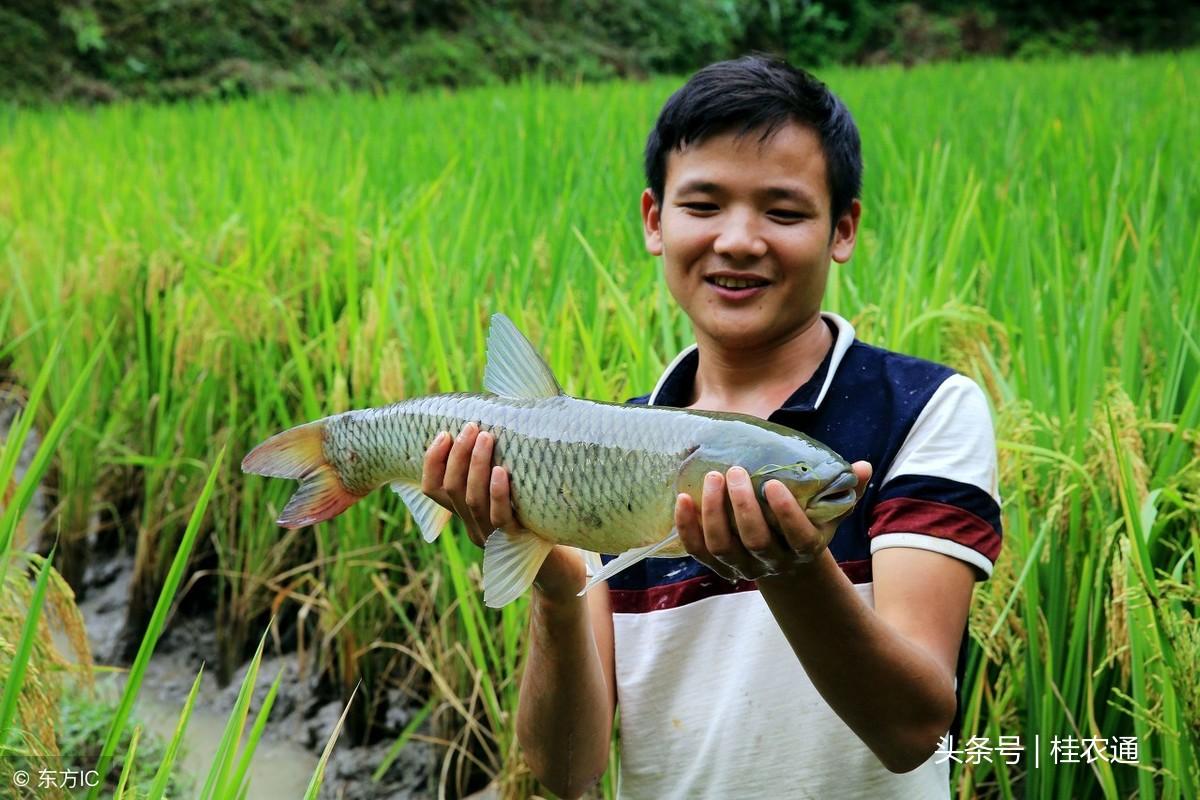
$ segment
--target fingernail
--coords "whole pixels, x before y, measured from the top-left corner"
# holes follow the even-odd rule
[[[709,483],[720,480],[722,477],[721,473],[714,471],[709,471],[705,476],[705,481]]]
[[[729,483],[735,483],[739,485],[743,484],[748,478],[748,474],[742,467],[733,467],[728,471],[727,479]]]
[[[438,433],[433,441],[433,445],[439,445],[443,443],[449,436],[448,432],[443,431]]]

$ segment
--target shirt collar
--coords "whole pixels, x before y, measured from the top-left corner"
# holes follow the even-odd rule
[[[812,411],[818,408],[826,396],[838,367],[855,339],[855,331],[851,323],[833,312],[821,312],[822,318],[832,326],[835,342],[812,377],[788,398],[781,410],[792,411]],[[693,344],[679,353],[664,370],[648,400],[648,404],[681,407],[688,405],[699,360],[697,345]]]

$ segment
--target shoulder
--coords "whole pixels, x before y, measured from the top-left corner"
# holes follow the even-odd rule
[[[934,390],[943,382],[958,373],[952,368],[943,364],[869,344],[856,339],[846,351],[836,377],[852,383],[863,382],[878,386],[882,379],[890,388],[904,390],[925,389]]]
[[[869,453],[877,467],[885,469],[890,460],[921,418],[942,403],[947,396],[955,397],[974,386],[972,381],[944,364],[889,350],[855,340],[843,355],[822,402],[820,426],[836,429],[853,451]],[[986,411],[986,400],[980,391],[975,398]]]

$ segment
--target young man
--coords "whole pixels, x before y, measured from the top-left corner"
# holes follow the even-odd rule
[[[557,547],[540,571],[532,596],[528,658],[516,729],[531,769],[550,789],[567,798],[581,794],[603,774],[618,696],[621,704],[621,796],[633,798],[695,797],[948,798],[948,768],[934,753],[955,720],[967,616],[974,581],[988,576],[1001,546],[994,438],[986,400],[976,384],[947,368],[862,344],[844,318],[819,311],[830,264],[851,258],[859,222],[861,161],[857,129],[844,105],[813,77],[774,60],[746,58],[701,69],[666,103],[649,138],[641,209],[647,250],[661,258],[668,287],[693,324],[696,342],[669,365],[651,394],[632,402],[750,413],[810,434],[856,463],[861,499],[853,514],[841,522],[829,546],[785,489],[768,483],[765,493],[779,529],[768,527],[743,469],[707,476],[700,509],[684,494],[676,504],[676,525],[693,558],[645,560],[579,599],[586,569],[576,551]],[[460,515],[479,546],[494,527],[514,526],[506,473],[491,464],[492,437],[469,427],[454,443],[442,436],[427,453],[424,491]]]

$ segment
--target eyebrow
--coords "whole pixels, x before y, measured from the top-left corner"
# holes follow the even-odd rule
[[[790,200],[804,204],[815,204],[814,198],[806,192],[800,189],[787,186],[771,186],[761,191],[762,195],[771,200]],[[699,193],[714,194],[719,193],[723,190],[720,185],[711,181],[697,179],[685,183],[677,188],[677,194]]]

